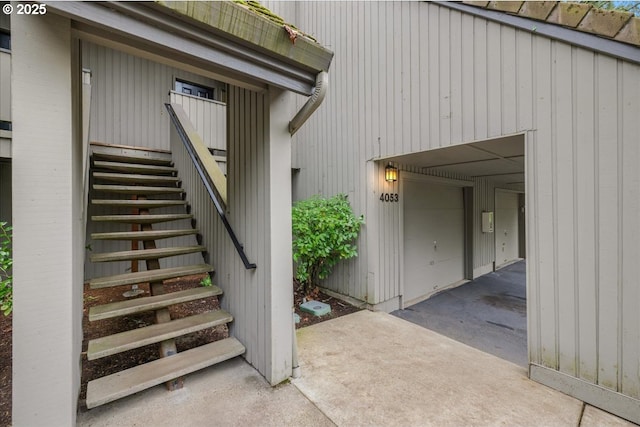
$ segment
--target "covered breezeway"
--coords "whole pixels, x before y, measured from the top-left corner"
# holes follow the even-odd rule
[[[400,167],[400,191],[402,198],[400,205],[400,252],[401,266],[400,277],[401,309],[415,304],[443,290],[460,285],[525,257],[525,197],[525,148],[524,135],[515,135],[384,159]]]
[[[525,135],[514,135],[400,156],[388,160],[400,167],[400,192],[402,196],[400,216],[401,244],[401,304],[395,315],[522,366],[527,366],[527,302],[525,249]]]

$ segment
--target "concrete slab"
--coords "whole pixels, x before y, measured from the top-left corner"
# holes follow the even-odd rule
[[[459,426],[463,425],[488,426],[504,425],[513,426],[578,426],[583,402],[529,380],[524,368],[475,349],[426,329],[385,313],[362,311],[298,330],[299,354],[302,376],[292,382],[324,413],[339,426],[374,425],[397,426]]]
[[[395,310],[392,314],[478,349],[524,367],[528,367],[526,303],[526,261],[519,261],[494,272],[483,275],[470,282],[458,287],[446,290],[426,300],[402,310]]]
[[[586,405],[580,425],[580,427],[628,427],[637,426],[636,424],[629,422],[609,413],[589,405]]]
[[[77,426],[84,427],[141,426],[270,426],[335,426],[332,422],[325,416],[293,385],[287,384],[272,388],[258,372],[241,359],[235,359],[204,370],[186,377],[184,388],[170,393],[161,385],[124,399],[78,414]]]

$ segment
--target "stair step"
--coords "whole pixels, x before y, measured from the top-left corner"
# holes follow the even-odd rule
[[[89,320],[93,321],[105,319],[164,308],[172,305],[205,298],[215,296],[222,294],[222,290],[216,286],[209,286],[189,289],[160,295],[138,298],[91,307],[89,311]]]
[[[99,160],[124,163],[167,166],[172,166],[171,155],[167,153],[147,152],[135,150],[126,150],[92,146],[92,155],[94,160]]]
[[[223,310],[217,310],[195,315],[164,323],[156,324],[92,340],[89,341],[87,354],[88,360],[93,360],[137,348],[174,338],[204,329],[231,322],[233,318],[230,314]]]
[[[93,253],[90,257],[91,262],[104,262],[117,261],[140,260],[156,259],[180,255],[206,251],[206,246],[188,246],[186,247],[180,247],[162,248],[124,251],[94,254]]]
[[[97,289],[118,286],[160,281],[179,277],[212,272],[214,268],[208,264],[195,265],[176,267],[129,273],[100,277],[89,280],[90,289]]]
[[[116,193],[138,195],[163,194],[179,194],[184,192],[183,188],[171,187],[140,186],[114,185],[94,184],[92,188],[96,191],[112,192]]]
[[[124,199],[120,200],[100,199],[95,199],[90,202],[94,205],[113,207],[119,207],[143,209],[177,206],[183,206],[187,205],[187,201],[183,200],[130,200]]]
[[[163,358],[88,382],[86,404],[89,409],[96,407],[171,380],[213,365],[243,354],[245,350],[244,346],[235,338],[227,338],[222,340],[179,353],[172,356]]]
[[[180,181],[179,177],[159,175],[139,174],[116,173],[104,172],[93,172],[94,179],[106,181],[118,182],[128,184],[140,184],[163,185],[177,185]]]
[[[142,224],[149,224],[173,221],[193,218],[193,215],[189,214],[175,214],[139,215],[135,214],[133,215],[105,215],[93,216],[91,217],[92,221],[101,222],[129,223]]]
[[[185,229],[181,230],[156,230],[148,231],[126,232],[117,232],[95,233],[91,233],[91,239],[96,240],[155,240],[181,236],[197,234],[199,233],[199,229]]]
[[[130,163],[114,162],[95,160],[93,165],[95,169],[104,169],[127,173],[146,174],[170,174],[177,173],[177,168],[166,166],[150,165]]]

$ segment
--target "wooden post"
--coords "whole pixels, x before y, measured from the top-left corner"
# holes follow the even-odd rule
[[[161,357],[168,357],[177,353],[177,349],[175,339],[170,339],[160,343],[159,353]],[[171,321],[171,316],[168,307],[155,311],[156,323],[165,323]],[[152,296],[165,294],[164,286],[162,281],[150,282],[150,290]],[[168,390],[172,391],[183,388],[183,378],[181,377],[164,383]],[[160,269],[160,264],[158,259],[148,259],[146,263],[147,270],[151,270]],[[156,249],[155,241],[146,239],[143,243],[144,249]],[[144,231],[152,231],[152,224],[143,224],[141,228]],[[149,209],[139,209],[139,215],[149,215]],[[140,196],[138,200],[146,200],[146,197]]]

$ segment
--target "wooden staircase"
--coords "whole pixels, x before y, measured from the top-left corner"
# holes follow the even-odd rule
[[[228,338],[178,353],[174,342],[177,337],[231,322],[234,318],[223,310],[216,310],[172,320],[168,308],[173,305],[221,295],[223,291],[217,286],[201,287],[166,293],[163,281],[196,274],[211,273],[214,267],[205,263],[161,268],[159,259],[206,251],[202,245],[156,247],[156,241],[198,235],[197,228],[153,229],[154,224],[185,220],[195,221],[191,214],[151,214],[151,209],[187,206],[176,170],[172,165],[170,154],[128,148],[93,145],[92,158],[92,181],[91,202],[94,208],[119,210],[123,213],[91,216],[94,224],[110,224],[136,225],[133,230],[91,233],[91,240],[114,244],[118,241],[142,242],[142,249],[124,250],[101,253],[90,253],[89,260],[94,263],[145,260],[147,270],[93,278],[89,282],[90,289],[96,289],[119,286],[126,292],[126,286],[148,283],[151,295],[92,307],[89,312],[89,322],[97,321],[151,311],[155,312],[156,324],[90,340],[86,354],[89,361],[153,344],[159,344],[162,358],[88,382],[86,404],[89,409],[162,383],[168,383],[169,388],[177,388],[175,379],[195,371],[243,354],[245,347],[233,337]]]

